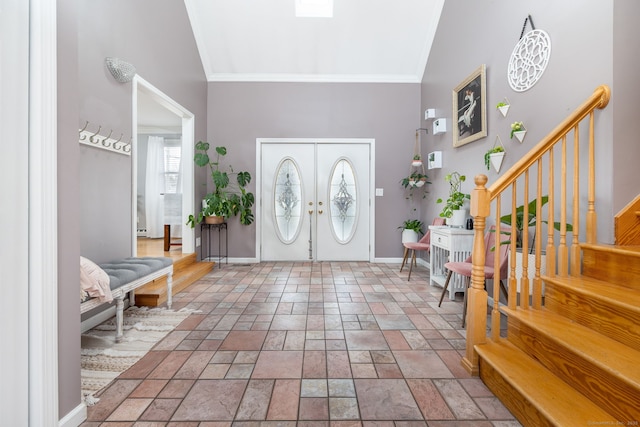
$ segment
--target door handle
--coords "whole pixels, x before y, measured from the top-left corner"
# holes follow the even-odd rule
[[[319,214],[321,215],[323,212],[323,210],[319,210],[318,213]]]

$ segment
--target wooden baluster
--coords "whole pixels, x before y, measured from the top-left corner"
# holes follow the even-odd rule
[[[554,196],[555,192],[554,183],[554,153],[553,149],[549,151],[549,163],[548,202],[548,219],[547,234],[546,257],[546,275],[552,277],[556,276],[556,252],[554,240],[554,216],[555,200]]]
[[[529,169],[527,169],[524,174],[523,205],[524,209],[523,213],[522,248],[522,276],[520,279],[520,304],[521,308],[525,309],[529,308],[529,289],[530,285],[528,275],[529,235]]]
[[[570,256],[571,265],[570,272],[572,276],[576,277],[580,275],[580,255],[581,253],[579,243],[579,218],[580,214],[579,205],[579,179],[580,175],[579,148],[579,128],[577,124],[574,129],[574,174],[573,178],[574,182],[573,191],[573,207],[572,242]]]
[[[467,327],[466,352],[462,364],[471,375],[479,375],[479,365],[478,356],[473,347],[486,342],[486,330],[487,318],[486,314],[488,297],[484,287],[485,244],[484,237],[486,219],[490,213],[490,199],[488,191],[485,186],[488,180],[486,175],[481,174],[474,177],[476,186],[471,195],[470,211],[474,221],[474,243],[472,253],[472,265],[471,286],[467,291]]]
[[[501,243],[505,236],[501,234],[500,220],[501,214],[501,195],[496,196],[496,210],[495,221],[496,225],[495,229],[494,248],[495,248],[494,265],[493,294],[493,308],[491,318],[491,325],[492,339],[497,342],[500,338],[500,313],[499,309],[500,293],[500,281],[505,278],[500,276],[500,265],[503,259],[500,259],[501,252]],[[509,298],[507,295],[507,302]]]
[[[592,111],[589,117],[589,157],[588,172],[589,176],[588,181],[588,204],[586,220],[586,239],[587,243],[595,244],[597,239],[597,218],[595,210],[595,157],[594,134],[594,112]]]
[[[515,297],[509,298],[508,305],[511,310],[515,310],[517,303],[517,285],[518,279],[516,276],[516,247],[517,237],[516,218],[517,220],[516,212],[517,198],[516,181],[512,185],[511,219],[510,250],[511,263],[510,263],[509,286],[509,295],[513,295]]]
[[[561,179],[560,212],[560,237],[558,251],[558,273],[560,277],[567,277],[568,273],[568,248],[566,244],[566,214],[567,197],[566,193],[567,181],[567,173],[566,134],[562,136],[561,151]],[[549,225],[552,230],[554,229],[554,224],[550,223]]]
[[[535,275],[533,281],[533,308],[537,309],[541,308],[542,295],[541,272],[541,250],[542,246],[541,242],[542,234],[542,221],[540,217],[542,213],[542,176],[543,172],[542,165],[542,159],[538,159],[537,164],[536,203],[535,245]]]

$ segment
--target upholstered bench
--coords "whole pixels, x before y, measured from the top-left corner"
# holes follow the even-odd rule
[[[172,259],[167,257],[142,257],[138,258],[127,258],[98,265],[109,277],[109,285],[113,299],[116,301],[116,342],[121,341],[123,334],[123,321],[124,299],[127,294],[131,291],[130,304],[135,305],[135,289],[156,279],[167,276],[167,306],[171,309],[172,299],[172,285],[173,263]],[[98,298],[91,298],[81,302],[81,313],[84,313],[105,303]]]

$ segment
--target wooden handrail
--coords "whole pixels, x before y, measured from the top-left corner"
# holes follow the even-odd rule
[[[510,309],[540,309],[542,304],[541,255],[543,247],[542,223],[547,222],[546,258],[547,262],[546,276],[579,275],[579,260],[580,254],[578,242],[580,187],[580,146],[579,124],[588,117],[589,123],[588,152],[588,174],[586,228],[586,243],[596,243],[594,119],[594,110],[605,108],[610,100],[610,88],[606,85],[601,85],[579,106],[546,136],[489,187],[487,176],[482,174],[475,177],[476,186],[471,195],[471,214],[474,219],[474,241],[472,253],[471,287],[467,290],[467,330],[466,353],[462,363],[466,370],[474,375],[478,374],[479,364],[475,346],[486,342],[488,293],[485,289],[485,229],[490,215],[492,202],[496,205],[496,223],[501,222],[500,196],[511,187],[511,225],[510,254],[515,260],[516,250],[516,215],[517,185],[523,177],[523,196],[522,215],[523,221],[522,246],[528,248],[530,216],[535,217],[535,241],[532,245],[535,250],[535,263],[531,266],[524,255],[522,263],[522,280],[517,280],[514,260],[507,278],[500,278],[498,266],[500,260],[495,256],[494,269],[496,275],[493,288],[492,339],[500,340],[499,315],[499,279],[507,279],[509,294],[507,305]],[[543,213],[542,191],[543,157],[548,159],[548,204],[545,208],[548,221],[543,221],[540,217]],[[568,172],[567,135],[572,132],[573,136],[572,162],[573,174]],[[535,188],[533,195],[535,201],[529,208],[529,186],[532,181]],[[559,144],[559,159],[554,160],[554,147]],[[554,239],[554,229],[559,231],[559,239],[557,248]],[[555,176],[554,167],[560,168],[559,178]],[[557,179],[559,186],[559,195],[554,190]],[[568,244],[567,233],[571,233],[571,245]],[[532,281],[528,277],[528,270],[534,274]],[[567,201],[569,189],[572,193],[571,200]],[[573,229],[566,221],[574,221]],[[531,179],[530,174],[535,174],[535,179]]]

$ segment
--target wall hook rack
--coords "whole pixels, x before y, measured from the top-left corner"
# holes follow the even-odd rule
[[[131,138],[129,142],[122,142],[123,135],[122,132],[118,139],[112,138],[113,131],[112,129],[106,137],[100,134],[102,127],[101,125],[98,126],[97,131],[93,132],[86,129],[89,127],[89,121],[86,122],[82,129],[79,129],[79,143],[93,147],[103,149],[117,153],[131,156]]]

